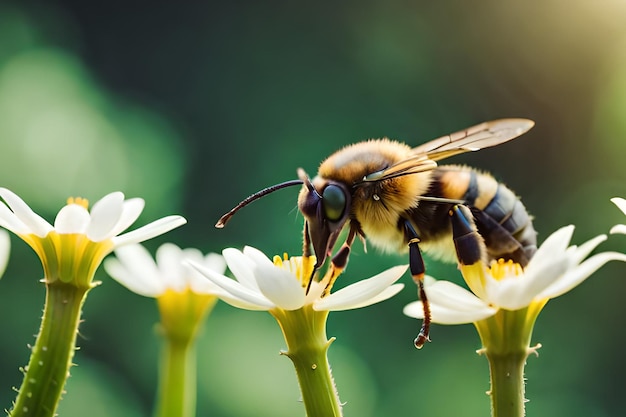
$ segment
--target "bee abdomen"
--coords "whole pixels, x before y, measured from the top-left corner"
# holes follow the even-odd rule
[[[531,217],[520,200],[511,190],[501,183],[497,183],[494,194],[490,201],[484,201],[484,193],[481,197],[481,183],[490,184],[496,180],[488,175],[472,172],[469,187],[464,197],[473,212],[478,230],[484,240],[490,260],[504,259],[514,261],[525,267],[537,249],[536,232],[533,226]],[[479,208],[475,205],[480,196],[482,200]]]

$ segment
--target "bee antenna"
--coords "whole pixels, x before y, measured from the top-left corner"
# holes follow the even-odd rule
[[[221,217],[215,225],[216,228],[223,228],[233,215],[242,208],[254,201],[260,199],[266,195],[283,188],[296,185],[300,185],[305,182],[301,179],[296,180],[292,180],[288,181],[268,187],[257,192],[251,195],[242,201],[238,204],[232,209]]]

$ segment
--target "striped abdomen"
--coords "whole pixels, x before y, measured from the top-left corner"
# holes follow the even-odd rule
[[[459,200],[463,200],[473,213],[478,231],[485,241],[489,261],[499,259],[512,260],[525,267],[537,249],[536,232],[533,226],[531,217],[518,197],[508,188],[494,179],[491,175],[463,166],[448,165],[438,167],[433,171],[431,187],[427,195],[435,197],[441,197]],[[423,202],[412,216],[427,239],[429,234],[435,237],[444,231],[432,229],[434,224],[443,224],[443,217],[447,216],[451,206],[445,204]],[[446,233],[450,228],[446,227]]]

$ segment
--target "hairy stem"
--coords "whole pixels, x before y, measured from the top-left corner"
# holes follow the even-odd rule
[[[327,351],[333,339],[327,340],[325,327],[328,311],[315,311],[306,304],[302,309],[293,311],[275,310],[271,312],[280,324],[289,351],[282,353],[290,358],[294,364],[302,395],[307,417],[342,417],[341,403],[331,374],[330,367],[327,357]]]
[[[487,356],[489,363],[491,382],[491,389],[490,393],[492,410],[492,417],[522,417],[525,415],[524,380],[524,367],[526,359],[526,353],[502,355],[496,354],[489,354],[487,351]]]
[[[57,281],[47,284],[46,301],[41,326],[27,366],[24,370],[24,378],[13,407],[9,414],[12,417],[41,417],[54,416],[71,366],[74,353],[78,326],[80,321],[81,309],[87,293],[87,289]]]

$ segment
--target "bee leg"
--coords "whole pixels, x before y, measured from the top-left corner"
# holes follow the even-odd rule
[[[329,270],[327,273],[328,278],[328,282],[322,294],[322,297],[328,295],[335,281],[345,268],[348,262],[351,249],[351,245],[352,245],[358,232],[358,228],[351,224],[351,226],[347,238],[337,253],[333,256]]]
[[[424,319],[419,333],[414,342],[416,348],[421,349],[426,342],[430,342],[429,334],[431,318],[430,306],[424,288],[424,280],[425,268],[423,258],[420,250],[418,244],[420,240],[415,230],[409,221],[405,220],[404,224],[405,232],[408,241],[409,249],[409,258],[411,275],[418,288],[419,297],[422,302],[424,314]]]
[[[463,265],[472,265],[484,259],[485,246],[482,238],[478,232],[471,213],[468,207],[461,205],[455,205],[450,211],[453,239],[459,263]]]

